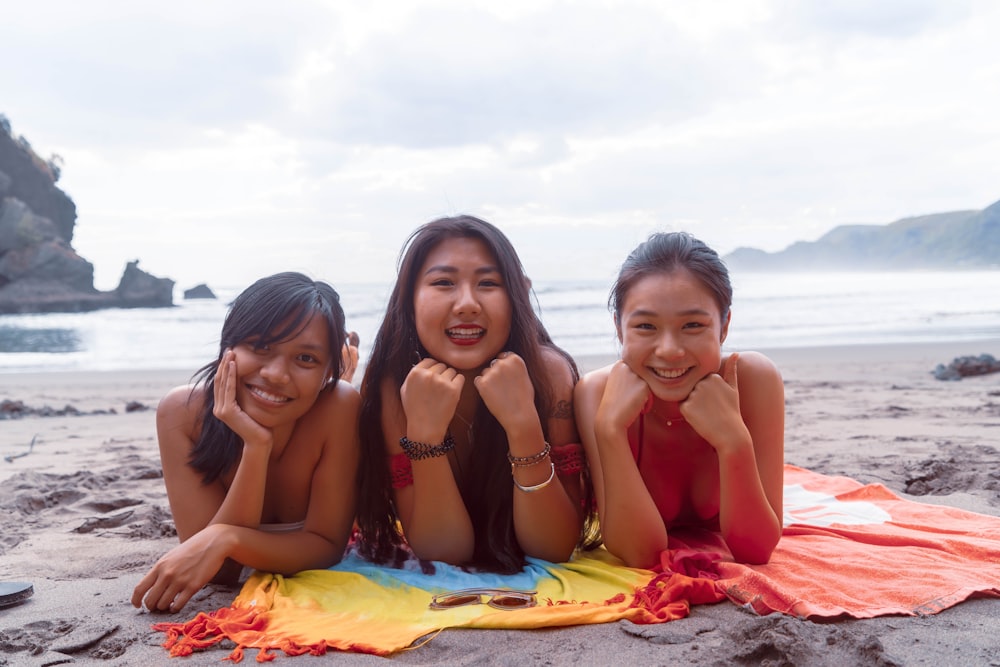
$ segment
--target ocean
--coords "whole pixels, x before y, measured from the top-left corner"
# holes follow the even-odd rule
[[[1000,338],[1000,271],[970,271],[966,272],[733,273],[733,319],[725,349],[736,350],[910,342],[964,341]],[[161,369],[193,371],[216,357],[219,333],[228,303],[243,287],[213,288],[219,299],[186,301],[178,294],[173,308],[108,310],[75,314],[0,315],[0,373],[60,371],[106,371],[128,369]],[[573,355],[618,355],[612,318],[607,307],[609,284],[583,281],[536,281],[537,308],[554,341]],[[371,340],[380,323],[391,286],[387,284],[337,284],[350,328],[361,336],[361,359],[366,359]]]

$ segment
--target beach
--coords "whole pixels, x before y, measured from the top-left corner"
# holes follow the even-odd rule
[[[159,467],[154,421],[155,404],[170,387],[187,382],[191,372],[126,370],[106,372],[0,373],[0,401],[20,401],[30,414],[0,421],[0,581],[29,581],[35,594],[24,603],[0,609],[0,665],[98,664],[103,665],[215,665],[233,649],[230,643],[171,661],[151,623],[185,620],[230,604],[239,589],[208,586],[178,614],[152,614],[134,609],[129,602],[133,587],[160,555],[176,543]],[[786,462],[821,473],[884,485],[904,498],[1000,517],[1000,372],[941,382],[931,371],[964,355],[1000,354],[1000,340],[762,350],[780,367],[786,385]],[[780,615],[758,616],[728,601],[694,608],[688,618],[657,625],[637,625],[627,622],[538,630],[444,630],[424,645],[386,658],[332,652],[322,657],[277,657],[282,664],[496,664],[603,665],[607,664],[1000,665],[1000,598],[977,598],[929,616],[892,616],[818,623]],[[607,357],[580,357],[578,363],[584,372],[609,361]],[[46,407],[59,414],[44,417],[36,413]],[[244,661],[253,661],[256,651],[248,650]]]

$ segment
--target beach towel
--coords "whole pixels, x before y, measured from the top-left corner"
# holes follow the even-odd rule
[[[973,596],[1000,597],[1000,518],[949,507],[903,499],[879,483],[864,485],[849,478],[822,475],[786,464],[784,474],[784,530],[780,541],[768,564],[749,566],[733,562],[719,536],[708,532],[671,535],[671,546],[692,548],[701,552],[723,554],[716,562],[720,587],[732,601],[743,604],[760,614],[779,612],[804,618],[829,619],[840,617],[867,618],[885,615],[931,615]]]
[[[768,565],[735,564],[719,534],[702,530],[672,530],[669,547],[655,570],[629,568],[603,549],[577,555],[570,563],[555,564],[530,558],[526,569],[514,575],[495,575],[412,558],[399,567],[374,566],[351,551],[335,568],[303,572],[291,577],[255,572],[230,607],[199,615],[187,623],[162,623],[152,626],[168,635],[164,645],[172,655],[185,655],[228,638],[237,645],[229,658],[238,661],[247,647],[260,649],[257,660],[267,660],[279,649],[290,655],[323,653],[330,648],[386,655],[411,646],[448,627],[528,629],[627,620],[640,624],[661,623],[688,616],[691,605],[731,600],[761,615],[777,612],[803,618],[871,617],[891,614],[930,615],[975,595],[1000,596],[1000,518],[903,499],[879,484],[863,485],[849,478],[826,476],[789,465],[785,467],[784,533]],[[537,590],[538,606],[510,611],[477,604],[440,611],[428,608],[433,594],[468,588]]]
[[[262,573],[252,574],[231,607],[198,616],[185,624],[163,623],[152,626],[168,635],[165,645],[172,655],[185,655],[228,638],[238,645],[230,657],[239,662],[245,648],[261,648],[265,660],[270,650],[279,648],[289,655],[308,653],[321,655],[329,648],[385,655],[409,646],[420,638],[448,627],[523,629],[599,623],[628,619],[640,623],[657,623],[687,616],[691,605],[724,600],[713,579],[692,577],[680,572],[654,574],[647,570],[627,568],[602,548],[567,563],[557,564],[529,558],[527,567],[512,576],[477,572],[442,563],[409,559],[400,568],[375,565],[350,552],[335,568],[306,571],[291,577]],[[503,611],[481,603],[438,611],[429,607],[433,594],[473,588],[536,591],[537,607]]]

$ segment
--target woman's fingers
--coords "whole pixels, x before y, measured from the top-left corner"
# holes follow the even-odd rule
[[[142,606],[143,599],[154,584],[156,580],[155,568],[144,576],[136,586],[131,597],[131,602],[134,607],[139,608]]]
[[[224,353],[216,374],[214,391],[215,403],[213,410],[214,415],[221,419],[232,410],[236,402],[235,393],[236,384],[235,380],[236,370],[235,355],[231,349],[227,349]]]
[[[132,605],[140,608],[143,604],[151,611],[164,611],[171,610],[171,606],[176,598],[178,591],[170,585],[170,581],[157,564],[146,576],[135,589],[132,598]]]

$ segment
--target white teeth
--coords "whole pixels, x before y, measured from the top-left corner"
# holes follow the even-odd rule
[[[463,339],[472,339],[481,337],[484,334],[485,330],[481,328],[457,328],[453,329],[447,329],[446,333],[449,337]]]
[[[652,368],[651,370],[659,377],[666,379],[674,379],[680,377],[686,373],[688,369],[660,369]]]
[[[286,402],[291,400],[287,397],[275,394],[272,394],[254,386],[250,386],[249,390],[256,395],[266,400],[273,402]]]

